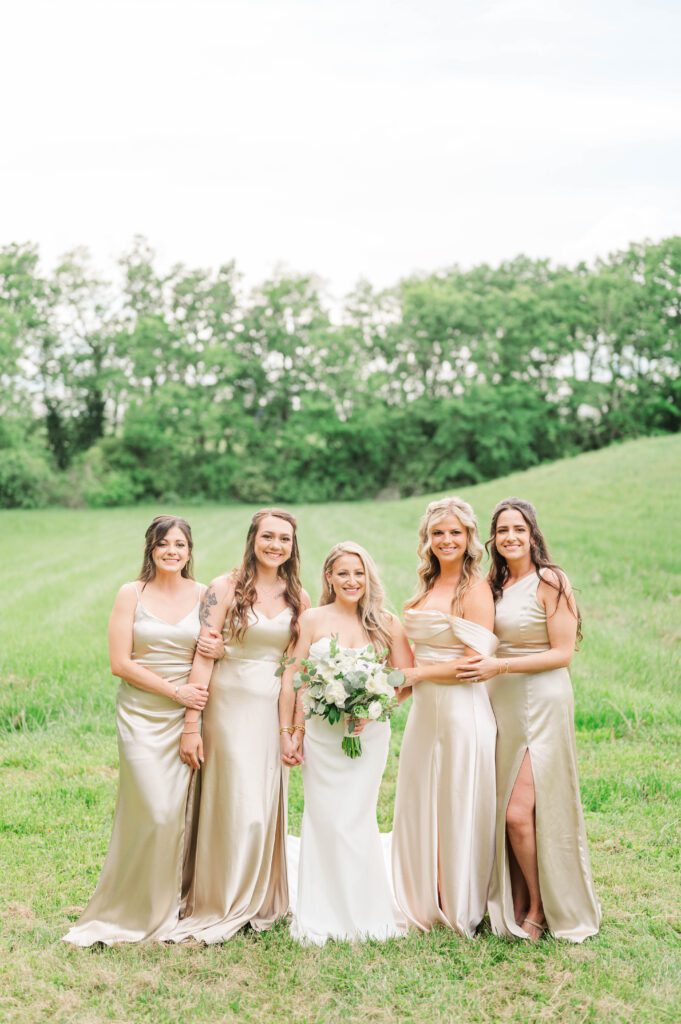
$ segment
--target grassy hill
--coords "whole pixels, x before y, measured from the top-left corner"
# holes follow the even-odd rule
[[[120,510],[2,512],[3,584],[0,600],[0,868],[3,880],[0,985],[0,1016],[13,1021],[275,1021],[544,1021],[672,1021],[681,1011],[674,956],[679,952],[678,900],[679,758],[678,640],[681,636],[681,550],[677,541],[681,507],[681,436],[642,440],[579,456],[459,492],[475,506],[484,536],[495,501],[513,493],[534,501],[554,556],[577,586],[586,637],[573,664],[581,780],[596,884],[605,911],[602,935],[577,948],[546,940],[535,947],[505,943],[485,932],[471,944],[442,931],[393,943],[302,950],[290,941],[284,924],[262,937],[242,933],[224,947],[146,947],[77,951],[57,942],[92,893],[107,845],[115,796],[117,760],[113,714],[115,689],[106,660],[105,625],[116,588],[139,569],[144,528],[159,510],[186,514],[194,530],[197,576],[204,581],[239,561],[251,510],[243,507],[148,507]],[[350,537],[366,545],[378,560],[392,605],[398,610],[415,583],[416,528],[427,498],[298,508],[304,582],[316,600],[320,564],[331,543]],[[394,728],[393,749],[383,786],[379,815],[382,829],[389,829],[403,713]],[[297,832],[302,808],[299,775],[291,776],[290,828]]]

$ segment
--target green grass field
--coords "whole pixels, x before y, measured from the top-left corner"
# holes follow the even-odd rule
[[[86,903],[95,885],[109,838],[118,772],[113,710],[116,684],[107,670],[106,621],[116,589],[138,570],[144,530],[154,513],[176,510],[189,518],[194,531],[198,579],[205,581],[239,561],[251,509],[214,507],[0,513],[5,548],[0,606],[0,814],[1,928],[0,1020],[23,1022],[268,1022],[451,1021],[672,1022],[681,1018],[679,884],[679,640],[681,636],[681,552],[679,548],[681,436],[632,442],[461,491],[477,510],[484,531],[494,502],[514,493],[535,501],[555,559],[565,567],[579,591],[586,637],[573,665],[582,790],[597,889],[605,912],[601,935],[578,947],[546,939],[535,946],[498,940],[486,930],[472,943],[444,931],[383,944],[302,949],[290,940],[284,923],[262,936],[244,932],[223,946],[148,946],[79,950],[60,944],[60,937]],[[305,584],[316,600],[321,559],[332,543],[350,537],[368,546],[380,565],[392,606],[398,610],[414,585],[416,529],[425,498],[392,502],[298,508]],[[390,828],[403,709],[397,722],[379,810],[381,829]],[[301,810],[300,777],[291,775],[290,828],[298,832]]]

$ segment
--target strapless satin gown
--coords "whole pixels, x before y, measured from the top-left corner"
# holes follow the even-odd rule
[[[533,674],[508,674],[491,679],[487,685],[498,728],[497,753],[497,813],[496,856],[489,903],[490,920],[495,934],[528,938],[514,918],[506,835],[506,809],[525,751],[529,750],[535,784],[537,856],[542,900],[549,931],[556,937],[578,942],[598,932],[602,913],[594,891],[580,797],[575,740],[573,691],[567,667]],[[537,599],[538,576],[533,573],[505,589],[496,606],[495,630],[500,642],[496,656],[508,659],[550,649],[544,609]]]
[[[175,925],[181,912],[191,877],[191,840],[194,803],[191,770],[179,759],[179,745],[184,723],[184,707],[169,698],[142,690],[122,680],[118,689],[116,718],[119,755],[119,789],[111,840],[97,888],[82,917],[63,938],[79,946],[158,939]],[[198,599],[195,608],[174,626],[145,610],[139,597],[134,616],[132,657],[156,674],[178,685],[187,681],[200,628]]]
[[[228,939],[247,923],[256,930],[265,930],[288,912],[288,895],[285,838],[286,834],[286,773],[280,759],[278,705],[280,681],[274,672],[290,640],[290,609],[286,609],[272,619],[251,610],[249,627],[239,645],[225,636],[225,657],[215,664],[211,679],[209,701],[203,713],[204,765],[201,770],[202,782],[194,881],[188,900],[188,914],[166,938],[177,941],[190,936],[210,944]]]
[[[425,931],[443,925],[472,938],[485,912],[494,854],[495,804],[494,758],[496,726],[484,684],[449,684],[424,681],[416,684],[400,753],[393,830],[393,875],[397,902],[412,926]],[[478,624],[434,610],[408,609],[403,619],[408,637],[414,642],[416,662],[453,660],[465,656],[464,645],[484,655],[492,654],[497,644],[493,634]]]
[[[376,812],[380,785],[388,754],[390,735],[390,723],[369,723],[361,734],[362,756],[352,760],[341,750],[344,722],[332,726],[314,715],[306,724],[303,768],[304,804],[299,853],[299,865],[291,929],[292,936],[303,943],[323,944],[330,939],[356,941],[396,937],[404,933],[404,927],[393,898]],[[314,642],[310,649],[310,659],[322,656],[329,650],[329,637]],[[289,837],[295,859],[298,844],[295,837]]]

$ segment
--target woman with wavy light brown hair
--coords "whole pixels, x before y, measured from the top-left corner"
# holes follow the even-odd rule
[[[212,581],[201,602],[200,616],[203,630],[223,629],[226,656],[214,666],[198,653],[189,680],[210,689],[200,734],[197,711],[187,711],[180,751],[182,761],[197,769],[204,761],[194,883],[189,902],[191,912],[167,938],[177,940],[191,936],[208,943],[226,940],[246,924],[263,931],[287,913],[289,904],[286,865],[286,791],[279,749],[278,704],[280,685],[276,672],[282,655],[297,638],[299,617],[310,601],[300,585],[296,520],[289,512],[272,507],[255,513],[248,531],[241,567]]]
[[[500,641],[496,657],[474,657],[458,671],[461,679],[489,679],[488,689],[498,727],[497,758],[497,818],[496,857],[489,903],[490,920],[495,934],[537,941],[546,928],[556,937],[578,942],[598,932],[601,914],[592,881],[585,827],[580,800],[574,727],[574,700],[568,668],[580,633],[581,619],[567,576],[551,559],[532,504],[512,496],[499,503],[494,510],[488,544],[492,563],[488,578],[496,601],[495,631]]]
[[[397,901],[412,927],[427,931],[437,925],[447,926],[467,937],[473,936],[485,912],[494,853],[495,801],[494,759],[496,726],[485,687],[473,682],[463,686],[455,673],[468,655],[493,653],[496,643],[493,633],[494,608],[491,590],[479,569],[483,548],[478,538],[477,521],[470,505],[456,496],[430,502],[419,528],[419,586],[404,612],[405,629],[414,646],[416,667],[405,672],[414,697],[403,739],[400,755],[393,830],[393,874]]]
[[[193,786],[191,770],[176,758],[186,707],[198,712],[206,703],[206,692],[188,679],[199,634],[199,600],[205,588],[192,578],[192,534],[188,523],[178,516],[162,515],[155,518],[147,529],[142,567],[136,580],[120,587],[109,621],[109,654],[112,674],[120,678],[116,712],[120,769],[119,789],[111,842],[96,891],[81,919],[70,930],[64,940],[80,946],[158,939],[175,926],[182,912],[191,874]],[[211,638],[207,630],[200,647],[207,657],[220,657],[224,648],[218,633]]]

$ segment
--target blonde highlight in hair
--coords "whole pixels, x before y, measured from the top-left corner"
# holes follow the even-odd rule
[[[378,653],[390,647],[392,639],[390,625],[391,617],[384,607],[385,595],[375,562],[366,550],[360,545],[352,541],[346,541],[335,544],[325,559],[322,571],[322,592],[319,604],[324,605],[332,604],[337,598],[327,574],[331,573],[334,564],[342,556],[347,554],[359,556],[365,574],[365,592],[359,602],[357,612],[363,628],[370,641]]]
[[[233,571],[232,576],[234,583],[234,598],[226,619],[226,631],[230,639],[238,643],[242,641],[249,625],[248,614],[257,600],[256,580],[257,570],[257,561],[255,553],[255,540],[262,520],[269,516],[275,517],[284,521],[290,525],[292,534],[292,548],[290,558],[277,569],[277,576],[285,585],[284,599],[291,610],[290,642],[289,647],[294,646],[299,636],[299,618],[302,611],[302,588],[300,580],[300,558],[297,537],[297,521],[291,513],[278,508],[266,508],[260,510],[253,515],[247,535],[242,565]]]
[[[405,603],[405,609],[412,608],[419,604],[432,588],[440,574],[440,562],[432,552],[431,539],[431,531],[436,524],[451,515],[457,517],[467,532],[467,543],[462,566],[461,576],[454,590],[451,605],[452,614],[461,615],[464,595],[473,582],[481,578],[480,565],[484,549],[478,535],[478,525],[476,516],[470,504],[455,496],[434,500],[428,505],[419,525],[418,544],[417,551],[420,561],[417,571],[418,583],[416,593]]]

